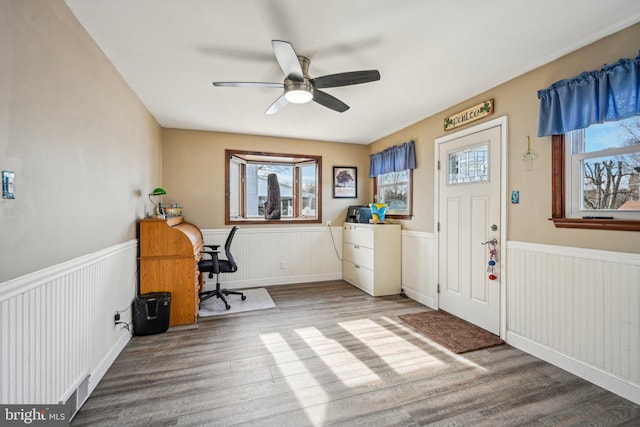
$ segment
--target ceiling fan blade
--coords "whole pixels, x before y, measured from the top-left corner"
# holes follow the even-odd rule
[[[316,89],[313,95],[313,101],[314,101],[326,107],[341,113],[349,109],[350,107],[338,99],[327,93]]]
[[[380,80],[380,73],[376,70],[367,70],[365,71],[359,71],[340,73],[318,77],[312,80],[315,88],[325,88],[345,86],[365,83]]]
[[[273,102],[269,108],[265,111],[265,114],[269,115],[273,115],[279,111],[288,104],[288,102],[283,94]]]
[[[255,82],[213,82],[213,86],[220,87],[260,87],[279,88],[283,88],[285,84],[281,83],[277,83]]]
[[[277,40],[272,40],[272,44],[275,56],[281,68],[286,76],[294,80],[302,81],[304,78],[302,69],[296,53],[293,47],[289,42]]]

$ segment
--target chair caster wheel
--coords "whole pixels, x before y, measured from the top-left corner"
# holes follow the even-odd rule
[[[241,300],[246,300],[246,296],[244,295],[242,295],[241,298]]]

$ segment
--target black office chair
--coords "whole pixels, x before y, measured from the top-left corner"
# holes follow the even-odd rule
[[[225,250],[226,259],[221,259],[218,257],[220,245],[203,245],[212,250],[208,251],[202,251],[203,254],[207,255],[211,258],[202,260],[198,263],[198,268],[201,273],[209,273],[209,278],[212,278],[215,273],[216,277],[216,286],[215,290],[199,292],[200,302],[215,296],[221,299],[224,303],[227,310],[231,307],[226,299],[226,295],[233,294],[241,295],[241,300],[246,300],[246,296],[242,292],[229,290],[220,288],[220,284],[219,277],[220,273],[232,273],[237,271],[237,265],[230,251],[231,244],[238,227],[234,226],[231,230],[227,238],[224,246]]]

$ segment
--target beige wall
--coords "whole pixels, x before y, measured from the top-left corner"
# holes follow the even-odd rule
[[[537,90],[546,88],[557,80],[571,78],[582,72],[601,68],[604,63],[612,64],[621,58],[635,58],[640,48],[640,23],[479,95],[369,145],[369,152],[373,153],[393,145],[415,138],[418,167],[415,172],[414,207],[414,218],[410,221],[403,221],[403,228],[433,232],[434,171],[434,140],[444,135],[443,119],[489,98],[495,99],[495,114],[482,121],[506,115],[508,119],[508,171],[507,196],[509,200],[512,190],[520,190],[520,203],[516,205],[508,204],[508,240],[640,253],[640,232],[563,229],[556,228],[548,219],[551,215],[551,137],[537,138],[537,131],[539,102],[537,98]],[[532,171],[525,171],[521,157],[527,148],[527,136],[531,136],[531,145],[537,156]]]
[[[161,164],[160,128],[68,9],[62,0],[48,1],[26,1],[0,0],[0,169],[16,172],[15,200],[0,199],[0,282],[10,279],[135,238],[136,219],[144,216],[148,203],[146,194],[162,181]]]
[[[325,225],[327,220],[331,220],[333,225],[338,225],[343,222],[348,205],[368,203],[371,192],[368,176],[369,162],[366,146],[360,145],[318,141],[266,137],[223,133],[170,129],[163,129],[163,184],[168,193],[164,200],[165,204],[177,201],[184,209],[183,214],[187,220],[204,229],[224,228],[225,149],[232,149],[278,153],[317,155],[322,156],[322,218]],[[358,168],[358,199],[333,199],[332,194],[332,166],[354,166]]]
[[[508,119],[508,137],[507,200],[512,190],[520,190],[520,203],[516,205],[508,204],[508,240],[582,247],[636,253],[640,253],[640,235],[635,232],[593,230],[558,229],[548,219],[551,214],[551,166],[550,138],[537,138],[538,107],[537,91],[563,78],[570,78],[584,71],[598,69],[605,63],[612,63],[623,57],[635,57],[640,47],[640,23],[629,28],[492,89],[364,147],[357,145],[169,129],[163,130],[164,183],[169,193],[165,201],[179,201],[185,208],[185,216],[202,228],[224,227],[224,152],[225,148],[291,153],[319,154],[323,156],[323,220],[331,219],[336,225],[342,222],[347,205],[369,203],[372,195],[371,181],[368,177],[368,155],[412,139],[416,141],[417,168],[414,172],[413,219],[401,221],[405,230],[433,232],[434,214],[434,140],[444,135],[443,118],[490,98],[495,99],[495,113],[483,121],[506,115]],[[331,199],[331,169],[332,165],[353,165],[358,167],[358,199]],[[527,135],[531,138],[532,150],[538,154],[532,171],[525,171],[521,157],[527,147]]]
[[[550,138],[536,138],[538,106],[536,91],[562,78],[568,78],[625,57],[635,57],[640,47],[640,23],[632,27],[477,96],[367,146],[337,143],[166,129],[161,129],[61,0],[43,2],[0,0],[0,169],[16,172],[16,200],[0,200],[0,282],[7,280],[134,238],[136,220],[152,209],[146,195],[153,187],[162,185],[170,192],[164,201],[178,200],[185,208],[186,217],[203,228],[223,228],[224,148],[229,148],[323,155],[323,219],[341,223],[348,205],[366,203],[371,199],[371,181],[368,177],[368,154],[414,138],[419,165],[415,172],[414,219],[402,222],[406,230],[433,232],[433,140],[445,134],[442,127],[443,118],[487,98],[495,98],[495,116],[508,115],[508,191],[520,190],[521,204],[508,206],[508,238],[512,240],[640,253],[640,233],[615,231],[557,229],[547,219],[550,215]],[[331,178],[333,165],[358,167],[358,199],[332,199]],[[526,148],[526,135],[531,136],[533,149],[538,155],[532,172],[525,172],[520,157]]]

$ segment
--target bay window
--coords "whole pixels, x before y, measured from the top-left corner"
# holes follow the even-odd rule
[[[304,222],[321,223],[321,176],[322,158],[318,156],[253,152],[226,150],[226,174],[225,224],[250,223],[263,223]],[[265,208],[268,196],[267,177],[271,174],[276,174],[280,196],[280,219],[265,219]]]

